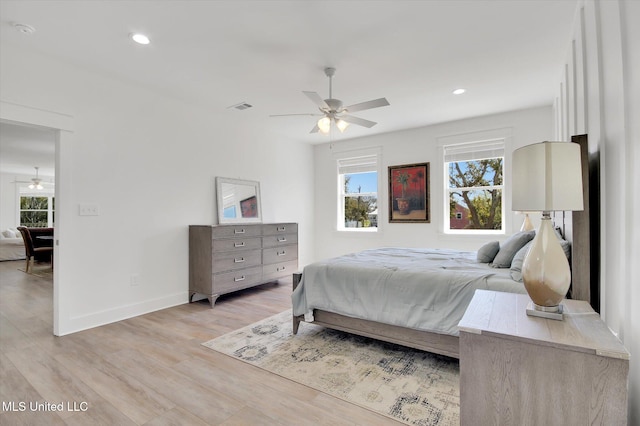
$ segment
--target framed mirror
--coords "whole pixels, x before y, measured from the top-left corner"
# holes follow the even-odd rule
[[[218,224],[248,223],[262,223],[261,209],[260,186],[259,182],[255,181],[216,177],[217,204],[218,206]]]

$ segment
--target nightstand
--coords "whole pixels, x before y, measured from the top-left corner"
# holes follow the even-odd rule
[[[564,321],[526,316],[526,309],[529,299],[529,295],[477,290],[459,325],[460,335],[460,395],[461,425],[627,425],[627,392],[629,361],[629,353],[586,301],[564,300]]]

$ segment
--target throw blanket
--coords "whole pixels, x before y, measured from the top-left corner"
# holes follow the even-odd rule
[[[452,335],[458,335],[457,325],[464,313],[476,289],[484,289],[525,293],[523,284],[510,279],[509,269],[498,269],[476,262],[476,253],[439,249],[382,248],[368,250],[331,259],[309,265],[304,268],[302,280],[292,295],[293,315],[305,315],[305,320],[312,321],[312,309],[320,309],[348,316],[410,328]]]

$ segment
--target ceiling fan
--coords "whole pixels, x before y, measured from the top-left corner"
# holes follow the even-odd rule
[[[350,123],[370,128],[378,123],[350,115],[351,113],[390,105],[386,98],[381,98],[351,105],[344,107],[342,101],[338,99],[334,99],[332,93],[332,79],[335,74],[336,69],[331,67],[324,68],[325,76],[329,77],[329,98],[323,100],[317,92],[302,91],[312,102],[318,106],[321,114],[288,114],[272,115],[270,117],[303,115],[308,116],[322,116],[309,133],[314,133],[319,132],[325,134],[329,133],[332,122],[343,133]]]
[[[29,181],[18,181],[16,180],[11,183],[29,183],[28,188],[31,189],[37,189],[39,190],[44,189],[43,184],[48,185],[52,185],[54,184],[50,182],[46,182],[39,178],[39,167],[35,165],[36,175],[36,176]]]

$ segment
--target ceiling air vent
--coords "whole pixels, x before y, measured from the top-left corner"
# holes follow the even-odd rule
[[[252,108],[252,105],[248,103],[244,102],[241,102],[241,103],[228,107],[228,109],[235,109],[240,111]]]

